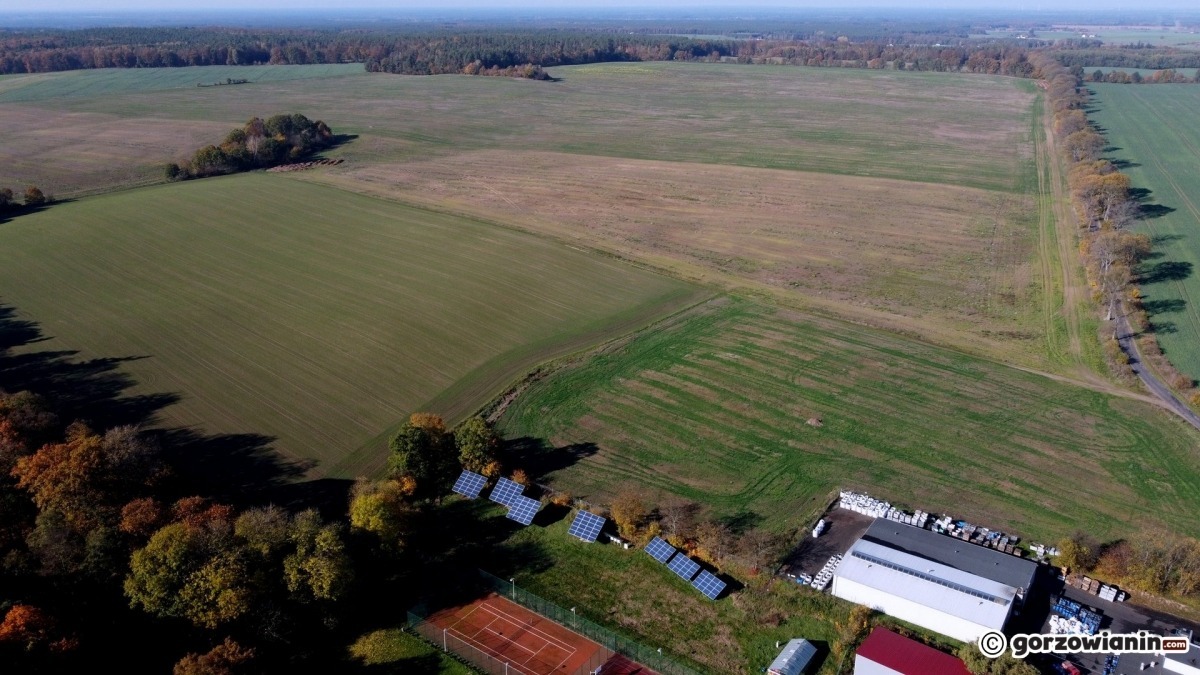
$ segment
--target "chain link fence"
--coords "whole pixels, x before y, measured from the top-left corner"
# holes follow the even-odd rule
[[[680,664],[663,654],[661,650],[648,647],[614,632],[517,586],[513,581],[500,578],[480,569],[479,574],[492,591],[560,624],[596,642],[606,649],[650,668],[663,675],[700,675],[697,671]]]

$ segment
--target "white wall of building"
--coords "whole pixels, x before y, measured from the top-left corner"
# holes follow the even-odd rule
[[[904,675],[904,674],[880,664],[872,660],[856,654],[853,673],[856,675]]]
[[[971,642],[976,640],[984,633],[995,628],[978,624],[885,592],[845,578],[840,577],[835,574],[832,586],[833,595],[855,603],[860,604],[964,642]],[[974,601],[969,596],[963,595],[965,601]],[[913,583],[922,583],[914,578]]]

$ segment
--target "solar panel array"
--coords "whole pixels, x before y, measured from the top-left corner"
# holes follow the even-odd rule
[[[647,545],[644,550],[656,560],[661,563],[667,563],[671,556],[675,554],[676,550],[675,548],[662,539],[656,536]]]
[[[690,581],[700,569],[700,565],[688,557],[684,554],[680,553],[673,558],[668,565],[668,568],[686,581]]]
[[[524,525],[530,525],[534,517],[540,508],[541,504],[539,500],[528,497],[517,495],[510,506],[507,518],[518,522]]]
[[[727,584],[705,569],[695,579],[692,583],[694,587],[711,600],[716,600]]]
[[[500,478],[490,494],[489,499],[500,504],[511,507],[516,499],[522,496],[523,488],[520,484],[506,478]]]
[[[486,483],[486,478],[479,474],[464,469],[452,488],[453,492],[457,493],[471,499],[476,499],[484,488]]]
[[[568,534],[576,537],[586,542],[594,542],[599,535],[607,519],[583,510],[579,510],[575,518],[568,531]]]

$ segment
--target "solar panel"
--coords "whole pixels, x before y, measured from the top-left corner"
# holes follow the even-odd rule
[[[686,581],[690,581],[700,569],[700,565],[689,558],[684,554],[680,553],[673,558],[668,565],[668,568]]]
[[[534,517],[540,508],[541,504],[539,500],[519,495],[518,495],[510,506],[507,518],[511,519],[524,525],[530,525]]]
[[[661,563],[666,563],[676,551],[675,548],[662,539],[656,536],[647,545],[644,550],[656,560]]]
[[[471,499],[477,498],[486,484],[486,478],[479,474],[464,469],[452,488],[453,492],[457,493]]]
[[[579,510],[573,522],[568,531],[568,534],[577,537],[586,542],[593,542],[597,539],[607,519],[583,510]]]
[[[520,497],[523,492],[523,486],[506,478],[500,478],[490,494],[489,499],[500,504],[511,507],[516,497]]]
[[[691,584],[709,599],[715,600],[726,587],[726,583],[722,581],[710,572],[706,570],[700,573]]]

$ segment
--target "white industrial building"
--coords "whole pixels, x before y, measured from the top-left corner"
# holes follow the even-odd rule
[[[1178,673],[1182,675],[1200,675],[1200,646],[1195,643],[1191,643],[1189,652],[1185,654],[1170,654],[1165,656],[1162,661],[1162,667],[1163,671],[1173,673]]]
[[[831,592],[837,596],[965,642],[974,641],[987,631],[1003,630],[1008,620],[1020,606],[1032,582],[1036,569],[1035,563],[958,539],[885,519],[877,519],[862,537],[845,554],[834,575]]]

